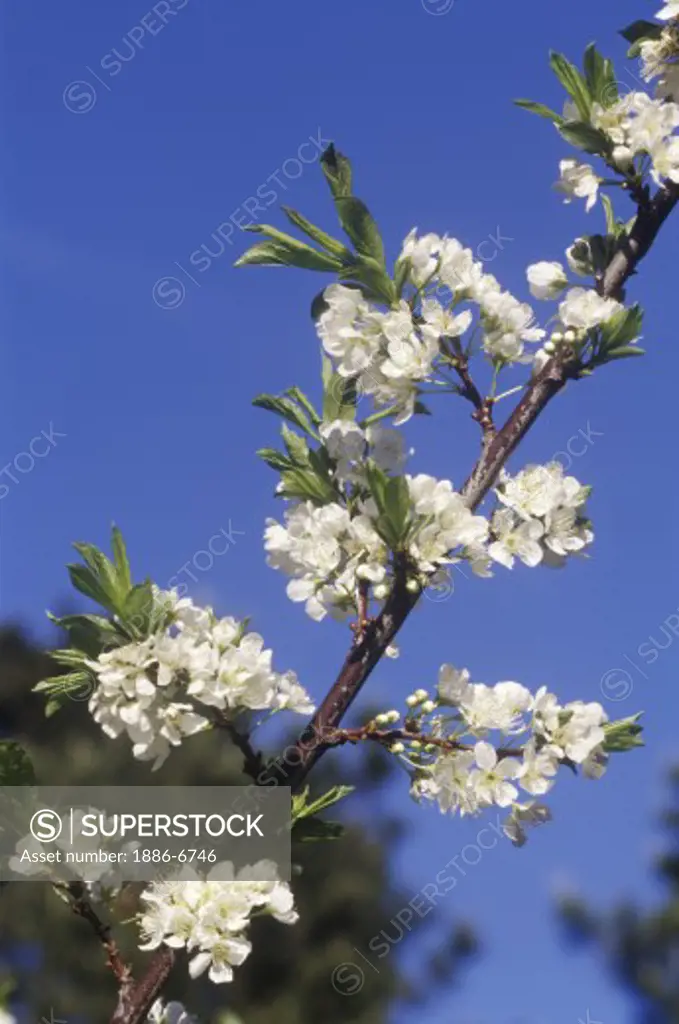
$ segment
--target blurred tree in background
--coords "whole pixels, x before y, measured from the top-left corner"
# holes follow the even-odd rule
[[[268,918],[253,922],[253,952],[230,985],[216,986],[207,981],[189,982],[188,972],[176,971],[166,997],[184,1000],[205,1024],[215,1024],[226,1010],[250,1024],[377,1024],[386,1020],[388,1009],[397,999],[415,1003],[441,995],[439,987],[458,980],[462,965],[477,949],[473,931],[464,924],[451,925],[436,908],[423,920],[416,917],[402,944],[417,944],[423,933],[436,935],[434,955],[423,952],[414,971],[416,987],[399,970],[400,945],[379,961],[379,972],[367,970],[364,984],[352,994],[337,992],[332,982],[334,969],[344,963],[362,963],[359,954],[383,928],[395,935],[391,920],[413,895],[400,892],[391,879],[388,855],[397,848],[404,824],[380,811],[379,793],[395,768],[379,749],[360,749],[343,765],[342,782],[360,786],[369,825],[349,821],[343,838],[324,845],[321,858],[314,843],[303,844],[298,860],[303,872],[293,881],[301,920],[294,929],[284,929]],[[56,672],[47,654],[15,627],[0,628],[0,734],[21,739],[32,757],[39,783],[53,785],[220,785],[249,783],[241,771],[241,755],[218,732],[203,734],[198,744],[184,743],[157,773],[132,758],[127,743],[105,740],[87,710],[87,696],[51,718],[44,718],[44,698],[31,692],[34,683]],[[50,1016],[91,1024],[106,1020],[116,997],[116,987],[93,933],[44,883],[13,883],[0,889],[0,958],[5,972],[17,982],[12,1002],[31,1022]],[[314,775],[313,789],[322,792],[337,781],[330,757]],[[136,892],[124,891],[116,908],[119,921],[128,918],[138,910]],[[125,928],[115,932],[126,957],[134,963],[144,956],[125,940]]]
[[[668,809],[661,818],[667,837],[667,849],[656,862],[656,873],[665,893],[663,901],[654,909],[643,909],[628,901],[611,910],[602,912],[589,906],[581,897],[567,896],[560,900],[560,915],[570,939],[578,943],[589,943],[604,956],[616,978],[635,1000],[639,1024],[679,1024],[679,767],[669,775],[670,797]]]

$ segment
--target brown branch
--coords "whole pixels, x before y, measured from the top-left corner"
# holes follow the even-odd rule
[[[338,729],[330,731],[326,736],[324,741],[326,747],[342,746],[348,743],[353,744],[368,741],[376,742],[388,748],[398,742],[411,743],[416,740],[423,746],[430,745],[449,752],[472,752],[473,748],[468,745],[449,738],[432,736],[417,729],[412,730],[408,728],[406,722],[406,727],[383,730],[370,725],[349,729]],[[522,748],[500,747],[496,751],[499,758],[515,757],[522,752]]]
[[[121,990],[127,988],[131,983],[131,971],[129,965],[125,963],[112,936],[111,926],[102,921],[90,903],[85,885],[79,882],[73,882],[66,885],[57,886],[70,896],[70,904],[74,912],[89,924],[102,945],[107,955],[107,964],[112,971]]]
[[[298,790],[314,765],[329,745],[328,741],[386,650],[419,600],[420,592],[412,593],[407,590],[403,572],[397,579],[380,615],[368,624],[358,643],[352,647],[335,681],[315,714],[292,748],[293,757],[285,760],[296,765],[292,772],[285,772],[285,783]],[[470,510],[477,508],[494,484],[502,467],[543,410],[573,375],[573,368],[556,356],[549,361],[533,379],[524,395],[502,428],[492,436],[462,490]],[[679,200],[679,186],[670,185],[659,190],[650,203],[641,206],[635,223],[625,243],[615,255],[598,287],[600,294],[621,299],[624,285],[652,245],[661,227]],[[141,1024],[169,975],[174,959],[173,951],[163,948],[155,954],[145,978],[134,988],[127,1010],[120,1005],[109,1024]]]
[[[466,356],[454,356],[454,367],[463,385],[460,394],[474,405],[475,410],[471,417],[478,422],[483,432],[485,446],[490,443],[497,430],[493,421],[493,398],[483,398],[476,385],[469,370],[468,360]]]
[[[163,946],[156,952],[146,973],[139,983],[120,989],[117,1007],[111,1019],[110,1024],[144,1024],[147,1018],[149,1010],[160,994],[169,976],[175,961],[175,955],[173,950]]]

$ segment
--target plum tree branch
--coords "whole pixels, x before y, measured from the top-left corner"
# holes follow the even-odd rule
[[[332,743],[333,734],[375,667],[419,600],[422,591],[413,593],[406,588],[406,573],[397,569],[395,583],[380,615],[368,623],[347,655],[337,677],[317,711],[292,748],[289,763],[294,763],[293,770],[286,773],[283,783],[298,789],[323,753]],[[501,469],[548,404],[575,375],[576,364],[558,355],[549,360],[528,386],[523,396],[503,426],[494,435],[488,430],[488,441],[461,492],[469,508],[476,509],[492,488]],[[624,286],[652,245],[661,227],[679,201],[679,187],[671,184],[660,189],[650,202],[639,205],[636,221],[624,243],[614,255],[598,285],[599,293],[606,297],[622,298]],[[162,989],[174,963],[174,952],[167,948],[160,948],[152,959],[145,976],[124,995],[122,988],[118,1006],[109,1024],[143,1024],[150,1008]]]
[[[373,670],[419,600],[420,594],[407,591],[404,580],[398,578],[379,616],[370,624],[358,645],[349,652],[335,681],[296,745],[296,766],[287,778],[293,789],[301,786],[309,772],[328,746],[323,740],[331,730],[336,729]],[[475,510],[493,487],[502,468],[549,403],[576,374],[577,363],[556,354],[534,377],[506,422],[491,438],[461,490],[469,509]],[[679,186],[668,184],[660,189],[649,203],[639,206],[636,220],[628,236],[612,258],[599,284],[599,292],[605,297],[622,298],[624,286],[651,247],[663,224],[679,201]]]

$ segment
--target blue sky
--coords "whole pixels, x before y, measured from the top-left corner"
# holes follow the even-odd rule
[[[328,688],[347,644],[345,631],[332,624],[315,625],[284,597],[284,580],[264,564],[261,537],[265,517],[281,512],[272,497],[274,476],[252,453],[276,439],[277,421],[249,405],[254,394],[296,384],[318,395],[318,348],[307,310],[320,282],[310,274],[231,268],[246,243],[244,202],[257,194],[269,205],[265,218],[283,226],[277,203],[286,202],[333,229],[333,213],[314,155],[331,138],[354,160],[357,193],[371,205],[392,255],[411,226],[455,235],[487,256],[503,284],[526,298],[524,266],[539,259],[556,259],[583,228],[601,227],[601,214],[563,205],[550,187],[567,149],[550,126],[512,106],[514,96],[561,102],[546,62],[550,46],[578,57],[592,38],[625,64],[615,30],[656,10],[647,0],[620,0],[614,5],[572,0],[567,10],[530,0],[518,5],[414,0],[227,4],[206,0],[156,4],[166,21],[138,0],[103,5],[74,0],[66,7],[27,1],[7,12],[4,292],[5,335],[1,466],[13,463],[44,430],[54,441],[32,443],[40,458],[20,457],[2,492],[1,611],[43,632],[43,612],[66,594],[65,566],[73,539],[105,543],[112,519],[123,528],[137,571],[164,585],[189,562],[192,594],[226,613],[252,616],[284,667],[294,667],[317,698]],[[677,754],[674,726],[679,705],[675,687],[679,642],[672,642],[649,664],[649,636],[667,646],[660,625],[679,608],[676,574],[675,381],[678,369],[674,313],[677,222],[669,224],[629,291],[646,305],[645,359],[606,367],[595,379],[567,388],[530,436],[513,466],[576,450],[571,471],[595,488],[590,508],[598,535],[592,558],[559,571],[517,569],[488,581],[462,579],[449,601],[422,603],[402,634],[402,658],[379,668],[371,682],[372,697],[396,707],[415,686],[432,685],[441,661],[469,666],[477,680],[517,679],[534,689],[546,683],[564,698],[602,699],[602,677],[612,716],[646,710],[647,748],[619,760],[599,785],[564,777],[550,798],[556,820],[519,852],[503,842],[467,872],[442,907],[475,920],[488,950],[459,992],[428,1010],[423,1024],[528,1020],[548,1024],[625,1020],[630,1008],[592,960],[563,953],[548,907],[554,885],[571,884],[605,905],[624,893],[653,896],[649,865],[658,840],[652,818],[661,801],[660,774]],[[413,895],[476,835],[479,824],[446,819],[410,804],[404,788],[388,797],[415,825],[396,867],[400,881]],[[463,481],[477,452],[476,430],[461,402],[440,403],[436,418],[408,426],[416,470]],[[204,572],[192,560],[221,529],[232,530],[235,543]],[[223,223],[230,240],[220,256],[211,236]],[[216,254],[207,265],[190,257],[205,244]]]

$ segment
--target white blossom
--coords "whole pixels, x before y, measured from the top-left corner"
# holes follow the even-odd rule
[[[527,277],[531,293],[536,298],[540,300],[547,300],[557,298],[568,284],[567,279],[563,266],[558,262],[552,262],[542,261],[531,265],[527,269]]]
[[[565,202],[570,202],[574,197],[586,199],[586,209],[588,213],[596,202],[599,188],[600,180],[590,165],[580,162],[575,159],[569,158],[561,161],[559,166],[561,178],[557,183],[557,188],[565,194]]]
[[[568,556],[579,552],[594,541],[594,535],[585,514],[585,505],[589,492],[575,477],[565,475],[561,463],[555,462],[545,465],[530,465],[514,477],[505,472],[502,476],[495,493],[501,505],[493,513],[490,524],[491,540],[488,551],[490,558],[511,569],[516,555],[527,565],[533,567],[543,562],[549,565],[561,565]]]
[[[543,548],[539,542],[545,533],[543,524],[538,519],[518,520],[510,509],[500,509],[494,515],[491,521],[491,530],[495,539],[488,547],[488,554],[495,561],[510,569],[513,567],[515,556],[530,567],[538,566],[543,556]]]
[[[590,330],[605,323],[624,307],[616,299],[601,297],[595,290],[580,287],[576,287],[569,290],[566,296],[559,306],[559,316],[564,326],[579,330]]]
[[[356,611],[359,584],[366,580],[373,588],[373,596],[380,601],[386,596],[393,569],[390,551],[379,533],[379,513],[372,497],[354,503],[352,511],[336,502],[318,507],[311,502],[299,502],[286,509],[283,524],[271,519],[266,522],[265,543],[268,563],[292,577],[287,586],[288,595],[292,601],[304,601],[308,615],[318,621],[328,614],[341,620]],[[407,545],[410,561],[422,578],[452,561],[469,556],[471,566],[483,572],[483,561],[477,550],[487,539],[488,523],[485,517],[473,514],[450,482],[421,474],[405,477],[410,494],[413,520]],[[389,462],[403,454],[393,438],[374,431],[377,454],[382,441],[389,446]]]
[[[140,918],[139,925],[144,942],[139,945],[141,950],[153,950],[164,944],[173,949],[185,949],[190,958],[189,973],[194,979],[207,971],[211,982],[222,983],[233,981],[233,968],[242,964],[252,949],[246,934],[251,918],[256,915],[270,915],[281,923],[293,924],[298,920],[292,893],[287,883],[277,880],[274,863],[263,861],[257,865],[246,867],[236,874],[228,864],[217,865],[205,881],[188,880],[152,883],[140,896],[147,906]],[[231,880],[211,880],[216,877],[225,879],[230,874]],[[261,881],[252,881],[258,874]]]
[[[474,749],[475,765],[470,774],[470,783],[480,804],[485,805],[495,804],[501,807],[510,806],[518,795],[518,791],[511,781],[517,778],[521,770],[521,763],[515,758],[505,757],[500,760],[494,747],[486,741],[477,742]]]
[[[211,609],[198,609],[189,599],[179,599],[171,592],[156,592],[156,600],[171,612],[171,625],[148,638],[104,652],[96,659],[86,662],[99,682],[89,702],[90,712],[107,735],[114,738],[126,733],[132,742],[134,756],[141,760],[154,760],[154,771],[166,760],[172,746],[179,746],[183,739],[211,727],[209,715],[202,713],[200,704],[234,715],[243,710],[289,710],[306,714],[314,708],[293,673],[277,674],[271,668],[271,651],[265,649],[261,636],[246,631],[242,624],[231,618],[217,619]]]
[[[561,764],[578,765],[587,778],[600,778],[606,768],[605,733],[606,714],[600,704],[575,701],[562,706],[544,686],[534,694],[517,682],[501,682],[492,686],[471,682],[469,671],[446,664],[440,667],[436,701],[421,701],[417,690],[408,700],[408,714],[417,721],[418,742],[401,754],[414,770],[411,792],[416,799],[435,802],[443,813],[478,814],[491,805],[512,808],[503,830],[518,846],[525,842],[525,826],[550,820],[548,808],[534,802],[523,803],[519,796],[519,788],[532,796],[542,796],[552,789]],[[421,735],[429,735],[434,742],[419,741]]]

